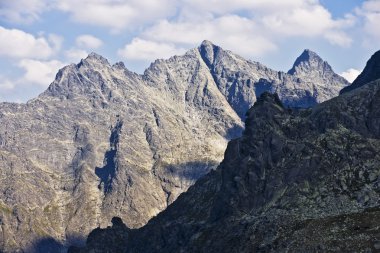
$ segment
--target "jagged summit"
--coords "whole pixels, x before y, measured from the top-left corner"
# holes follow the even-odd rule
[[[311,59],[315,59],[321,61],[323,61],[321,57],[315,52],[309,49],[305,49],[302,53],[298,58],[297,60],[303,60],[310,61]]]
[[[330,65],[325,61],[316,53],[315,52],[308,49],[305,49],[302,54],[298,57],[294,63],[292,68],[287,73],[293,75],[303,73],[308,71],[311,69],[315,70],[315,69],[324,71],[329,70],[327,71],[332,71],[332,69]]]
[[[86,63],[90,64],[94,64],[102,66],[102,65],[106,66],[110,66],[110,64],[106,58],[94,52],[91,52],[88,56],[79,63],[79,67],[82,64]]]
[[[93,99],[104,101],[105,99],[104,95],[109,96],[104,93],[111,94],[114,87],[106,82],[105,77],[117,70],[122,70],[121,79],[124,75],[135,76],[133,73],[126,68],[123,62],[118,62],[112,65],[109,62],[106,58],[96,53],[92,52],[87,57],[83,59],[77,64],[71,64],[59,70],[54,81],[49,86],[47,90],[39,96],[51,96],[63,98],[68,98],[66,99],[77,97],[78,95],[90,97]]]
[[[216,45],[214,43],[208,40],[203,40],[200,46],[201,47],[213,47]]]
[[[337,97],[312,109],[298,111],[281,107],[275,95],[264,93],[258,99],[258,103],[250,109],[246,122],[246,130],[241,138],[230,141],[226,150],[224,160],[217,169],[206,175],[164,211],[149,221],[146,226],[137,230],[130,230],[121,223],[105,229],[97,228],[88,237],[86,248],[70,248],[69,253],[106,252],[239,252],[243,253],[254,252],[379,252],[380,200],[379,186],[380,174],[380,157],[379,104],[380,79],[346,95]]]
[[[228,140],[241,136],[246,112],[265,91],[279,93],[278,100],[268,94],[268,106],[259,106],[264,114],[267,109],[277,113],[276,117],[262,117],[273,125],[287,106],[308,107],[337,95],[343,84],[320,78],[320,71],[311,72],[318,75],[309,77],[314,82],[309,82],[307,75],[300,77],[273,70],[259,63],[249,61],[208,41],[204,41],[198,48],[190,50],[184,55],[156,61],[141,75],[126,71],[120,62],[112,65],[102,56],[92,53],[78,64],[72,64],[59,71],[56,79],[45,92],[36,99],[22,107],[0,105],[0,168],[4,171],[0,188],[0,222],[4,233],[0,233],[0,251],[13,252],[26,247],[42,234],[69,244],[71,234],[80,234],[85,237],[90,230],[98,226],[107,227],[113,216],[121,217],[128,227],[135,228],[143,225],[152,217],[164,209],[200,177],[217,166],[222,159]],[[20,224],[24,217],[33,217],[33,223],[26,220]],[[284,107],[280,106],[279,99],[284,103]],[[19,173],[15,178],[14,170]],[[7,239],[1,238],[6,233]]]
[[[356,78],[352,84],[352,85],[348,86],[341,90],[341,94],[352,90],[360,87],[370,82],[375,80],[380,79],[380,50],[373,54],[366,64],[365,68],[364,69],[360,75]]]
[[[309,86],[308,92],[309,90],[311,93],[310,100],[306,103],[309,104],[314,100],[317,103],[319,103],[329,99],[331,94],[339,94],[340,90],[350,84],[347,80],[334,72],[332,68],[327,61],[325,61],[316,53],[308,49],[306,49],[296,60],[292,68],[287,72],[294,77],[299,78]],[[317,88],[317,92],[313,91]]]
[[[204,40],[198,48],[199,51],[202,58],[209,67],[213,64],[218,50],[220,50],[220,47],[217,46],[211,42],[207,40]]]

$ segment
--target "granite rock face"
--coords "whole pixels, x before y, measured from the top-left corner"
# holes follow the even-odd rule
[[[334,73],[331,67],[327,62],[322,60],[317,54],[309,50],[305,50],[296,60],[292,69],[287,73],[273,70],[257,62],[248,61],[205,40],[199,48],[203,60],[209,68],[212,75],[220,91],[227,99],[230,104],[244,121],[246,112],[263,92],[267,91],[278,94],[285,106],[296,107],[309,107],[329,99],[338,95],[340,90],[350,84],[342,77]]]
[[[247,114],[246,127],[242,137],[229,142],[223,161],[218,168],[200,179],[163,212],[149,221],[147,225],[139,229],[130,229],[121,224],[104,229],[95,229],[89,236],[86,248],[71,248],[70,252],[251,252],[378,252],[380,245],[380,155],[380,79],[318,105],[311,109],[291,109],[284,107],[278,96],[264,92]],[[120,238],[116,241],[110,241],[116,234]]]
[[[309,89],[312,95],[312,99],[317,103],[323,102],[331,98],[331,94],[338,94],[341,89],[346,87],[350,84],[344,78],[338,75],[333,71],[331,66],[313,51],[306,49],[296,60],[292,68],[288,72],[288,73],[312,85]],[[309,105],[307,101],[303,104],[298,106],[308,107]]]
[[[278,91],[285,104],[297,106],[299,101],[307,101],[316,94],[312,84],[290,74],[274,71],[258,63],[250,62],[205,40],[199,48],[191,50],[182,56],[175,56],[167,60],[156,60],[142,76],[127,70],[122,63],[111,64],[104,58],[96,54],[91,54],[79,63],[70,65],[60,70],[55,80],[43,94],[25,104],[1,103],[0,111],[0,249],[9,252],[20,250],[31,252],[59,252],[69,245],[81,245],[90,231],[98,226],[107,227],[114,216],[120,217],[130,229],[140,227],[163,210],[200,177],[216,167],[222,159],[228,141],[241,135],[246,110],[252,106],[259,94],[267,90]],[[304,102],[300,106],[312,105],[315,101],[311,99],[312,103]],[[338,85],[347,85],[345,79]]]

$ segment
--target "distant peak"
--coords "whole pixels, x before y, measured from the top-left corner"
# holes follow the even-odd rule
[[[302,54],[306,54],[310,56],[318,56],[319,58],[318,54],[313,51],[309,49],[305,49]]]
[[[321,57],[316,53],[313,51],[309,49],[305,49],[302,54],[298,57],[295,63],[295,65],[299,65],[301,62],[315,60],[323,61]]]
[[[84,59],[87,62],[95,63],[99,63],[105,65],[110,65],[107,59],[100,55],[96,53],[92,52]]]
[[[296,60],[293,65],[293,67],[287,73],[292,75],[303,70],[314,68],[314,69],[320,67],[327,68],[331,69],[331,66],[321,58],[318,54],[313,51],[309,49],[305,49],[299,57],[298,56]]]
[[[207,40],[203,40],[201,44],[201,47],[214,47],[215,46],[211,41]]]
[[[214,62],[216,52],[219,50],[219,47],[215,45],[211,42],[207,40],[204,40],[198,49],[201,56],[205,63],[210,67]]]

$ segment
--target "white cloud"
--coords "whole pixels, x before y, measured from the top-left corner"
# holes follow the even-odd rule
[[[353,39],[347,34],[346,29],[352,27],[356,21],[354,15],[347,15],[340,19],[334,19],[329,11],[320,4],[318,0],[286,0],[282,1],[272,0],[238,0],[234,1],[230,0],[183,0],[179,9],[179,16],[174,19],[163,19],[144,29],[137,38],[143,41],[149,41],[153,43],[158,43],[168,51],[176,51],[176,49],[184,47],[188,48],[198,45],[202,40],[207,39],[225,48],[230,49],[246,57],[257,57],[278,49],[277,42],[289,38],[313,38],[325,40],[331,44],[343,47],[349,47]],[[139,58],[131,53],[132,49],[136,49],[137,45],[142,45],[140,40],[138,44],[135,39],[122,50],[125,56],[127,50],[129,57]],[[141,58],[148,58],[148,55],[143,52]],[[243,10],[244,15],[240,14]]]
[[[61,49],[64,39],[62,36],[55,34],[49,34],[48,37],[48,41],[50,42],[51,46],[54,50],[56,52],[57,52]]]
[[[187,46],[195,46],[200,44],[202,40],[207,39],[227,49],[232,49],[236,52],[245,56],[252,57],[257,56],[276,49],[276,45],[269,39],[265,36],[261,35],[262,31],[253,20],[235,15],[230,15],[217,18],[210,19],[194,23],[190,21],[178,22],[170,22],[166,20],[162,21],[156,25],[146,30],[142,35],[146,39],[153,41],[178,44],[183,44]]]
[[[130,44],[126,44],[124,48],[119,50],[118,54],[123,57],[130,60],[135,60],[152,61],[156,59],[163,58],[167,58],[171,56],[181,54],[187,50],[181,48],[177,48],[174,44],[158,42],[151,41],[138,38],[134,38]]]
[[[127,1],[117,0],[86,0],[82,1],[72,0],[56,0],[56,8],[62,11],[69,13],[73,20],[82,23],[111,28],[111,32],[119,32],[124,29],[128,28],[133,29],[138,26],[152,22],[160,18],[172,15],[175,11],[176,0],[163,0],[159,1],[153,0],[131,0]]]
[[[194,18],[194,14],[188,14],[191,12],[196,12],[195,16],[198,21],[201,16],[212,18],[244,12],[245,16],[256,22],[257,25],[262,28],[259,34],[270,34],[272,38],[282,38],[287,36],[310,37],[323,37],[331,43],[335,45],[346,46],[350,45],[352,41],[349,36],[342,30],[355,24],[355,17],[352,15],[347,15],[340,19],[333,19],[331,13],[320,4],[318,0],[284,0],[280,1],[276,0],[238,0],[234,1],[228,0],[211,0],[207,1],[201,0],[184,0],[185,4],[181,13],[188,19]]]
[[[170,20],[172,24],[189,23],[196,26],[198,22],[203,23],[210,20],[235,15],[253,20],[261,29],[257,31],[262,37],[258,40],[263,40],[263,33],[271,35],[271,41],[287,36],[314,37],[322,37],[334,45],[348,47],[351,43],[349,36],[343,29],[352,25],[353,18],[333,19],[328,10],[322,6],[318,0],[206,0],[163,0],[159,1],[153,0],[85,0],[81,1],[73,0],[14,0],[6,4],[7,14],[11,9],[19,16],[23,16],[24,12],[32,13],[32,20],[36,20],[43,11],[54,9],[68,13],[72,20],[81,23],[110,28],[112,32],[120,32],[125,29],[138,31],[146,29],[146,25],[156,24],[158,20]],[[363,9],[374,9],[379,1],[373,0],[363,4]],[[372,31],[372,25],[376,25],[376,22],[370,22],[368,26]]]
[[[352,26],[355,21],[353,15],[348,15],[341,19],[333,19],[331,13],[316,1],[303,1],[287,1],[294,6],[285,8],[278,4],[276,9],[272,8],[270,12],[260,11],[256,18],[262,25],[262,27],[270,32],[275,37],[296,37],[317,38],[322,37],[332,44],[344,47],[347,47],[351,45],[352,40],[344,30],[344,29]]]
[[[177,1],[173,0],[163,0],[159,1],[153,0],[84,0],[80,1],[74,0],[0,0],[0,18],[8,22],[15,23],[31,23],[37,21],[44,12],[51,10],[57,10],[68,13],[73,20],[82,23],[110,28],[115,32],[119,32],[126,28],[148,23],[164,17],[169,16],[175,13]]]
[[[363,25],[364,31],[374,39],[377,41],[380,40],[380,31],[379,27],[380,21],[380,1],[376,0],[368,0],[363,3],[361,7],[356,9],[356,15],[357,15],[363,19]]]
[[[29,59],[24,59],[20,61],[18,66],[24,69],[26,72],[22,79],[18,80],[18,82],[23,82],[28,84],[35,84],[40,85],[47,88],[49,84],[54,80],[55,76],[59,69],[63,67],[65,64],[57,60],[45,61],[41,61]]]
[[[86,34],[79,36],[76,39],[76,43],[78,47],[83,48],[95,49],[100,47],[103,43],[100,39],[94,36]]]
[[[11,90],[15,88],[16,84],[10,80],[2,76],[0,76],[0,90],[2,91],[7,90]]]
[[[20,30],[14,29],[7,29],[0,26],[0,56],[4,56],[18,58],[28,58],[45,59],[51,56],[54,52],[54,44],[52,47],[45,38],[41,37],[36,38],[33,35]]]
[[[125,29],[133,29],[138,28],[145,24],[153,23],[158,19],[176,15],[176,7],[179,5],[179,1],[173,0],[126,0],[84,0],[80,1],[74,0],[0,0],[0,18],[8,22],[15,23],[31,23],[39,20],[44,12],[52,10],[57,10],[69,14],[72,20],[80,23],[93,25],[108,28],[113,32],[119,32]]]
[[[75,48],[71,48],[71,49],[65,51],[65,56],[67,60],[68,61],[73,63],[77,63],[82,59],[86,58],[88,56],[88,52],[84,50]]]
[[[274,11],[285,10],[293,9],[302,6],[319,3],[315,0],[280,0],[282,1],[274,0],[210,0],[206,1],[202,0],[183,0],[184,7],[182,8],[205,13],[206,12],[215,14],[220,15],[242,11],[260,12],[264,12],[269,13]]]
[[[353,40],[345,33],[340,31],[328,31],[330,32],[326,32],[324,36],[330,43],[330,44],[348,48],[352,43]]]
[[[49,1],[43,0],[0,0],[0,18],[9,22],[18,23],[31,23],[39,19],[40,14],[49,8],[50,4]]]
[[[347,80],[352,83],[358,76],[361,72],[361,70],[358,70],[356,69],[351,68],[339,74]]]
[[[302,8],[298,8],[279,11],[274,12],[270,14],[262,16],[263,24],[269,28],[273,31],[277,33],[289,35],[295,35],[316,36],[329,29],[332,28],[333,24],[331,21],[331,16],[329,12],[321,6],[315,5]]]

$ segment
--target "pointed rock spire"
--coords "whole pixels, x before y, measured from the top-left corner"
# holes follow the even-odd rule
[[[215,45],[211,42],[207,40],[204,40],[201,44],[198,49],[200,53],[202,58],[206,64],[210,67],[213,63],[215,58],[215,54],[219,47]]]
[[[82,60],[80,64],[83,64],[85,62],[89,64],[102,65],[106,65],[110,66],[110,64],[107,59],[100,55],[96,53],[92,52],[83,60]]]
[[[305,49],[302,54],[298,57],[294,63],[292,68],[287,73],[293,75],[297,74],[301,74],[307,72],[312,69],[315,70],[328,71],[332,71],[332,69],[330,65],[325,61],[316,53],[308,49]]]

